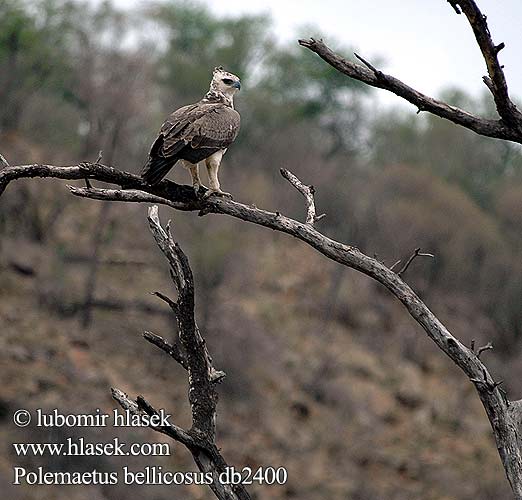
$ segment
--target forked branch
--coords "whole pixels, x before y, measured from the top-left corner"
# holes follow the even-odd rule
[[[187,258],[181,248],[172,238],[168,224],[165,230],[159,221],[157,205],[149,209],[149,225],[157,244],[169,262],[172,279],[178,294],[176,302],[161,293],[155,294],[168,303],[176,317],[178,324],[181,347],[167,342],[161,337],[150,332],[144,332],[144,338],[168,354],[188,372],[189,388],[188,396],[192,413],[192,427],[188,431],[173,424],[166,426],[151,426],[154,430],[164,433],[188,448],[201,472],[212,474],[213,481],[209,486],[219,500],[246,500],[250,498],[248,493],[241,484],[233,485],[223,482],[219,476],[226,471],[228,466],[216,446],[215,435],[217,395],[215,384],[225,376],[224,372],[214,370],[205,342],[200,333],[194,317],[194,284],[192,272]],[[112,395],[123,408],[134,414],[158,415],[158,413],[146,399],[139,395],[135,402],[119,389],[112,389]]]
[[[476,116],[464,110],[428,96],[407,85],[398,79],[379,70],[359,55],[354,54],[362,63],[362,65],[351,61],[334,52],[321,40],[317,40],[312,38],[299,40],[299,44],[311,50],[333,67],[349,77],[371,86],[389,91],[406,100],[417,107],[418,111],[426,111],[485,136],[522,143],[522,114],[510,98],[507,84],[503,69],[498,60],[498,54],[504,47],[503,42],[495,46],[490,33],[486,18],[473,0],[448,0],[456,12],[465,14],[473,30],[474,34],[487,66],[488,75],[484,77],[484,82],[492,93],[500,119],[492,120]]]
[[[0,155],[0,196],[11,181],[23,178],[43,177],[86,181],[86,187],[69,187],[75,196],[107,201],[161,203],[177,210],[196,211],[203,215],[213,213],[223,214],[288,234],[306,243],[331,260],[359,271],[381,283],[402,303],[411,316],[434,342],[466,375],[475,386],[490,421],[500,457],[516,499],[522,500],[522,455],[519,443],[519,427],[522,421],[522,401],[509,401],[479,357],[489,346],[482,348],[476,353],[457,340],[400,276],[420,253],[416,251],[398,274],[356,248],[331,239],[317,231],[312,225],[323,216],[316,217],[313,190],[288,171],[282,171],[283,176],[304,195],[307,205],[306,224],[282,215],[233,201],[211,197],[207,199],[197,198],[191,188],[165,180],[152,187],[135,175],[99,164],[101,157],[95,162],[69,166],[39,165],[10,166]],[[172,239],[169,230],[162,229],[155,208],[149,212],[149,224],[158,244],[169,261],[178,296],[175,306],[169,304],[176,314],[180,331],[181,349],[150,333],[145,334],[147,340],[166,352],[189,372],[189,396],[192,412],[192,428],[188,431],[174,425],[154,428],[188,447],[201,471],[212,473],[214,480],[211,487],[218,498],[227,500],[248,499],[249,495],[243,487],[222,484],[218,478],[227,465],[215,444],[215,412],[217,397],[215,382],[225,374],[212,369],[212,362],[194,319],[194,289],[192,275],[186,256]],[[497,56],[504,44],[494,45],[486,20],[473,0],[448,0],[455,11],[466,15],[486,63],[488,74],[484,79],[493,96],[500,119],[494,120],[478,117],[466,111],[423,94],[390,75],[385,74],[359,55],[360,64],[350,61],[335,53],[320,40],[299,40],[301,45],[311,50],[336,69],[348,76],[374,87],[385,89],[410,102],[421,111],[426,111],[485,136],[522,143],[522,115],[510,98],[505,77]],[[113,388],[113,395],[122,407],[134,413],[158,414],[156,410],[142,397],[132,400],[119,390]],[[117,185],[122,189],[92,188],[89,179]]]
[[[384,73],[356,53],[361,64],[350,61],[332,51],[322,40],[299,40],[299,44],[313,51],[334,68],[349,77],[374,87],[387,90],[415,105],[419,112],[426,111],[485,136],[512,141],[522,144],[522,114],[511,100],[503,69],[498,60],[498,54],[504,47],[503,43],[495,45],[492,39],[486,17],[482,14],[474,0],[447,0],[457,14],[464,13],[472,29],[487,66],[488,75],[483,79],[493,96],[499,116],[498,120],[485,119],[421,93],[394,77]],[[417,249],[396,276],[398,282],[381,269],[382,264],[374,259],[372,264],[361,266],[348,264],[375,278],[387,287],[406,307],[411,315],[437,344],[466,374],[475,385],[492,425],[498,449],[506,474],[516,498],[522,500],[522,455],[518,437],[521,418],[521,402],[509,402],[500,388],[500,381],[495,382],[479,358],[491,345],[484,346],[476,353],[459,343],[400,278],[414,259],[421,254]],[[399,265],[399,261],[386,271],[393,273],[393,268]]]
[[[434,254],[421,252],[420,246],[419,248],[416,248],[400,270],[396,273],[401,277],[406,271],[414,260],[415,258],[420,257],[427,257],[434,258]],[[390,268],[390,270],[393,270],[403,261],[400,259],[394,263]]]
[[[289,170],[281,168],[280,171],[281,175],[293,185],[304,197],[306,202],[307,207],[307,211],[306,224],[313,226],[317,222],[322,219],[326,216],[326,214],[316,215],[315,198],[314,200],[315,189],[312,185],[309,186],[304,184],[293,174]]]
[[[312,225],[300,222],[285,216],[278,212],[271,212],[230,200],[213,197],[206,199],[197,198],[190,186],[181,186],[165,179],[156,186],[145,185],[137,176],[101,165],[83,164],[81,166],[61,167],[34,165],[8,167],[0,171],[0,187],[18,178],[39,176],[66,179],[81,179],[85,177],[115,184],[140,191],[126,196],[126,190],[108,190],[99,188],[75,190],[73,194],[97,199],[132,202],[153,200],[180,210],[190,210],[205,214],[216,213],[223,214],[288,234],[306,243],[328,258],[342,265],[357,270],[379,282],[402,303],[411,316],[443,352],[473,381],[490,421],[505,471],[517,499],[522,500],[522,455],[518,442],[518,424],[519,412],[511,411],[512,405],[519,403],[509,402],[477,354],[457,340],[401,277],[378,260],[366,255],[356,248],[331,239],[317,231]],[[170,244],[171,238],[155,221],[154,211],[151,215],[151,227],[174,270],[174,276],[178,276],[182,296],[187,297],[184,304],[193,302],[187,293],[193,286],[189,277],[188,289],[180,277],[187,277],[184,268],[186,261],[176,244]],[[198,366],[195,372],[202,377],[204,387],[212,389],[213,385],[208,374],[208,360],[204,362],[201,352],[202,342],[197,341],[199,334],[193,320],[193,313],[188,310],[179,316],[183,319],[181,327],[191,332],[189,348],[184,344],[189,366],[197,359]],[[214,404],[212,397],[206,397],[197,416],[198,427],[213,434],[213,426],[209,419]],[[199,354],[196,359],[188,353],[197,346]],[[489,383],[475,383],[485,380]],[[179,269],[183,274],[177,275]]]
[[[482,13],[474,0],[448,0],[458,14],[464,13],[471,27],[486,64],[488,75],[483,77],[484,82],[491,92],[495,101],[496,107],[500,116],[507,124],[520,131],[522,128],[522,114],[518,109],[509,96],[508,87],[503,68],[499,62],[498,57],[499,52],[506,47],[503,42],[496,45],[493,41],[487,22],[487,18]]]

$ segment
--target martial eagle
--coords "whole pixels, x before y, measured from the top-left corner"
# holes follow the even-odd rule
[[[214,195],[231,196],[221,190],[218,178],[218,171],[223,155],[235,139],[240,128],[240,114],[234,109],[233,100],[234,95],[240,88],[240,80],[237,76],[226,71],[220,66],[214,69],[209,91],[199,102],[185,106],[173,112],[163,124],[158,137],[152,145],[147,162],[142,171],[142,179],[151,184],[157,184],[179,160],[191,173],[193,187],[197,194],[202,185],[199,175],[199,162],[205,161],[209,179],[209,189],[204,196]]]

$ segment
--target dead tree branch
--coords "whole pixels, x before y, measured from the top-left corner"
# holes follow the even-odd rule
[[[312,226],[318,221],[325,217],[327,214],[322,214],[316,217],[316,212],[315,201],[314,197],[315,191],[314,187],[303,184],[296,176],[286,169],[280,169],[281,175],[287,180],[305,197],[307,208],[307,212],[306,223]]]
[[[8,162],[5,158],[5,157],[0,154],[0,169],[3,168],[9,167],[10,166]]]
[[[412,254],[408,259],[404,265],[397,273],[400,277],[404,274],[411,264],[416,257],[427,257],[434,258],[434,255],[429,253],[422,253],[420,247],[416,248]],[[394,270],[401,262],[401,260],[399,260],[393,264],[390,268],[390,270]]]
[[[17,179],[38,177],[43,178],[54,178],[72,180],[94,179],[103,182],[117,185],[124,189],[126,193],[138,190],[146,194],[161,197],[163,205],[170,200],[177,205],[172,207],[182,210],[190,210],[199,209],[200,205],[194,195],[192,190],[187,186],[182,186],[171,182],[161,183],[153,187],[144,182],[139,176],[97,163],[86,162],[71,166],[58,166],[37,164],[10,166],[0,170],[0,196],[9,183]],[[146,200],[117,199],[118,193],[114,193],[114,201],[144,201]],[[87,191],[96,193],[96,189],[83,188]]]
[[[426,111],[473,131],[480,135],[522,143],[522,114],[509,97],[507,82],[501,65],[498,60],[498,54],[504,47],[503,42],[495,46],[490,33],[486,18],[473,0],[448,0],[456,12],[465,14],[472,29],[487,66],[488,75],[483,78],[493,96],[500,119],[494,120],[478,117],[464,110],[428,96],[414,89],[396,78],[377,69],[356,53],[355,55],[363,64],[354,63],[331,50],[323,41],[311,38],[307,40],[299,39],[299,44],[311,50],[333,67],[349,77],[371,86],[389,91],[406,100],[417,107],[418,111]]]
[[[205,342],[201,336],[194,317],[194,281],[188,259],[178,244],[171,237],[169,225],[165,231],[159,222],[158,207],[154,205],[149,210],[149,225],[157,244],[169,262],[172,277],[178,293],[176,318],[178,323],[180,341],[185,351],[186,361],[190,384],[189,399],[191,405],[193,422],[193,429],[213,440],[215,436],[215,415],[217,400],[217,393],[211,379],[211,359],[206,348]]]
[[[162,337],[153,333],[154,332],[145,331],[143,334],[144,339],[158,347],[172,357],[179,364],[186,370],[188,370],[188,366],[186,357],[180,349],[178,345],[169,343]]]
[[[154,332],[145,331],[142,336],[149,342],[155,345],[165,352],[178,362],[184,369],[188,370],[188,366],[187,359],[185,355],[177,344],[172,344],[168,342],[162,337],[153,333]],[[217,370],[210,364],[210,380],[214,383],[221,381],[226,375],[223,371]]]
[[[485,351],[494,349],[493,348],[493,346],[491,342],[488,342],[487,344],[477,349],[477,357],[479,357],[480,359],[481,354]]]
[[[348,60],[332,51],[322,40],[299,40],[299,44],[311,50],[333,67],[349,77],[374,87],[387,90],[415,105],[419,111],[426,111],[485,136],[512,141],[522,144],[522,114],[510,99],[503,69],[498,60],[498,54],[504,47],[503,42],[495,46],[490,33],[486,17],[482,14],[474,0],[447,0],[457,14],[464,13],[472,29],[487,66],[488,75],[483,78],[493,96],[499,116],[498,120],[485,119],[421,93],[394,77],[384,73],[356,54],[362,65]],[[516,499],[522,500],[522,454],[518,437],[518,427],[521,421],[520,403],[509,402],[499,386],[501,382],[495,382],[479,358],[484,349],[476,353],[463,345],[455,339],[406,284],[400,278],[417,255],[415,253],[397,275],[392,270],[399,265],[399,261],[386,271],[382,270],[383,265],[373,258],[371,263],[363,256],[364,263],[357,257],[346,265],[357,269],[379,281],[403,303],[411,315],[425,330],[430,337],[466,374],[475,385],[492,426],[502,463]],[[398,281],[394,280],[388,273],[394,274]],[[309,244],[321,251],[313,242]],[[346,259],[331,258],[339,262]],[[516,404],[517,411],[510,410]]]
[[[67,187],[73,195],[93,199],[109,201],[123,201],[137,203],[154,203],[165,204],[173,208],[184,210],[185,205],[170,201],[152,194],[137,190],[122,190],[95,188],[84,188],[67,185]]]
[[[181,186],[165,179],[156,186],[146,185],[138,176],[101,165],[82,164],[68,167],[41,165],[11,166],[0,171],[0,194],[12,180],[30,177],[51,177],[63,179],[81,179],[85,177],[111,183],[138,191],[130,196],[126,195],[127,190],[84,189],[73,194],[105,200],[133,202],[143,202],[151,199],[176,209],[228,215],[238,219],[288,234],[306,243],[331,260],[350,268],[357,270],[379,282],[401,302],[411,316],[434,342],[466,375],[471,380],[489,380],[489,384],[474,383],[491,424],[496,441],[499,454],[508,478],[517,499],[522,500],[522,454],[518,441],[518,426],[510,409],[514,403],[507,400],[477,355],[455,338],[401,277],[378,260],[362,253],[358,248],[335,241],[322,234],[309,224],[299,222],[276,212],[271,212],[230,200],[214,197],[203,199],[197,198],[190,186]],[[213,388],[208,376],[208,362],[204,362],[200,352],[205,343],[193,339],[201,338],[194,324],[192,314],[185,306],[185,313],[179,316],[182,327],[191,334],[182,338],[189,341],[189,349],[183,344],[187,353],[197,347],[198,357],[187,356],[187,364],[197,363],[197,370],[193,371],[197,380],[203,380],[203,386]],[[171,237],[158,225],[151,223],[159,242],[173,268],[173,275],[180,281],[187,263],[177,246],[169,247]],[[197,412],[197,427],[213,433],[213,425],[210,419],[214,403],[212,398],[205,397],[196,407],[202,404],[201,413]],[[191,282],[179,281],[184,294],[189,296],[183,304],[190,304]]]
[[[174,314],[177,315],[179,311],[178,310],[178,304],[167,296],[166,295],[156,291],[151,294],[159,298],[168,304]]]
[[[215,383],[223,378],[225,373],[216,371],[212,366],[212,361],[196,323],[194,315],[194,281],[188,259],[178,244],[173,240],[168,225],[166,231],[161,225],[158,215],[158,206],[152,206],[149,210],[149,225],[157,244],[169,262],[171,276],[178,294],[176,303],[162,294],[157,294],[170,305],[175,314],[178,323],[180,340],[184,353],[179,346],[170,344],[160,337],[150,332],[144,332],[144,338],[166,352],[188,372],[189,388],[188,396],[192,413],[192,426],[188,431],[174,425],[158,427],[150,426],[155,430],[171,437],[188,448],[200,470],[205,473],[212,472],[213,482],[209,485],[216,497],[222,500],[246,500],[251,497],[243,486],[226,484],[220,481],[220,474],[226,471],[227,465],[215,443],[216,407],[218,398]],[[134,414],[158,415],[158,412],[140,395],[134,402],[125,394],[117,389],[112,389],[113,396],[123,408]]]
[[[493,42],[487,22],[487,18],[482,13],[474,0],[449,0],[449,2],[457,13],[464,13],[471,27],[486,64],[488,75],[483,77],[484,82],[489,89],[493,96],[499,116],[503,119],[505,123],[520,131],[522,130],[522,114],[510,98],[507,83],[503,69],[498,60],[498,54],[505,46],[504,42],[497,45]]]

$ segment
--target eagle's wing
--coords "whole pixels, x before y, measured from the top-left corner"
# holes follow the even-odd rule
[[[161,134],[164,138],[160,153],[167,157],[176,154],[184,146],[190,144],[192,149],[206,148],[211,149],[225,149],[234,141],[238,134],[240,123],[239,113],[231,108],[222,104],[202,104],[186,111],[180,118],[176,111],[163,126]]]
[[[158,137],[152,146],[149,156],[149,160],[143,169],[142,177],[149,183],[159,182],[178,159],[186,157],[189,161],[194,158],[204,159],[219,149],[225,149],[236,139],[240,125],[240,116],[235,110],[221,103],[198,103],[178,109],[170,115],[163,125]]]

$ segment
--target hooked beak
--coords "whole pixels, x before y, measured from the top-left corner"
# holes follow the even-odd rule
[[[232,87],[237,88],[239,91],[241,87],[240,81],[237,81],[232,84]]]

